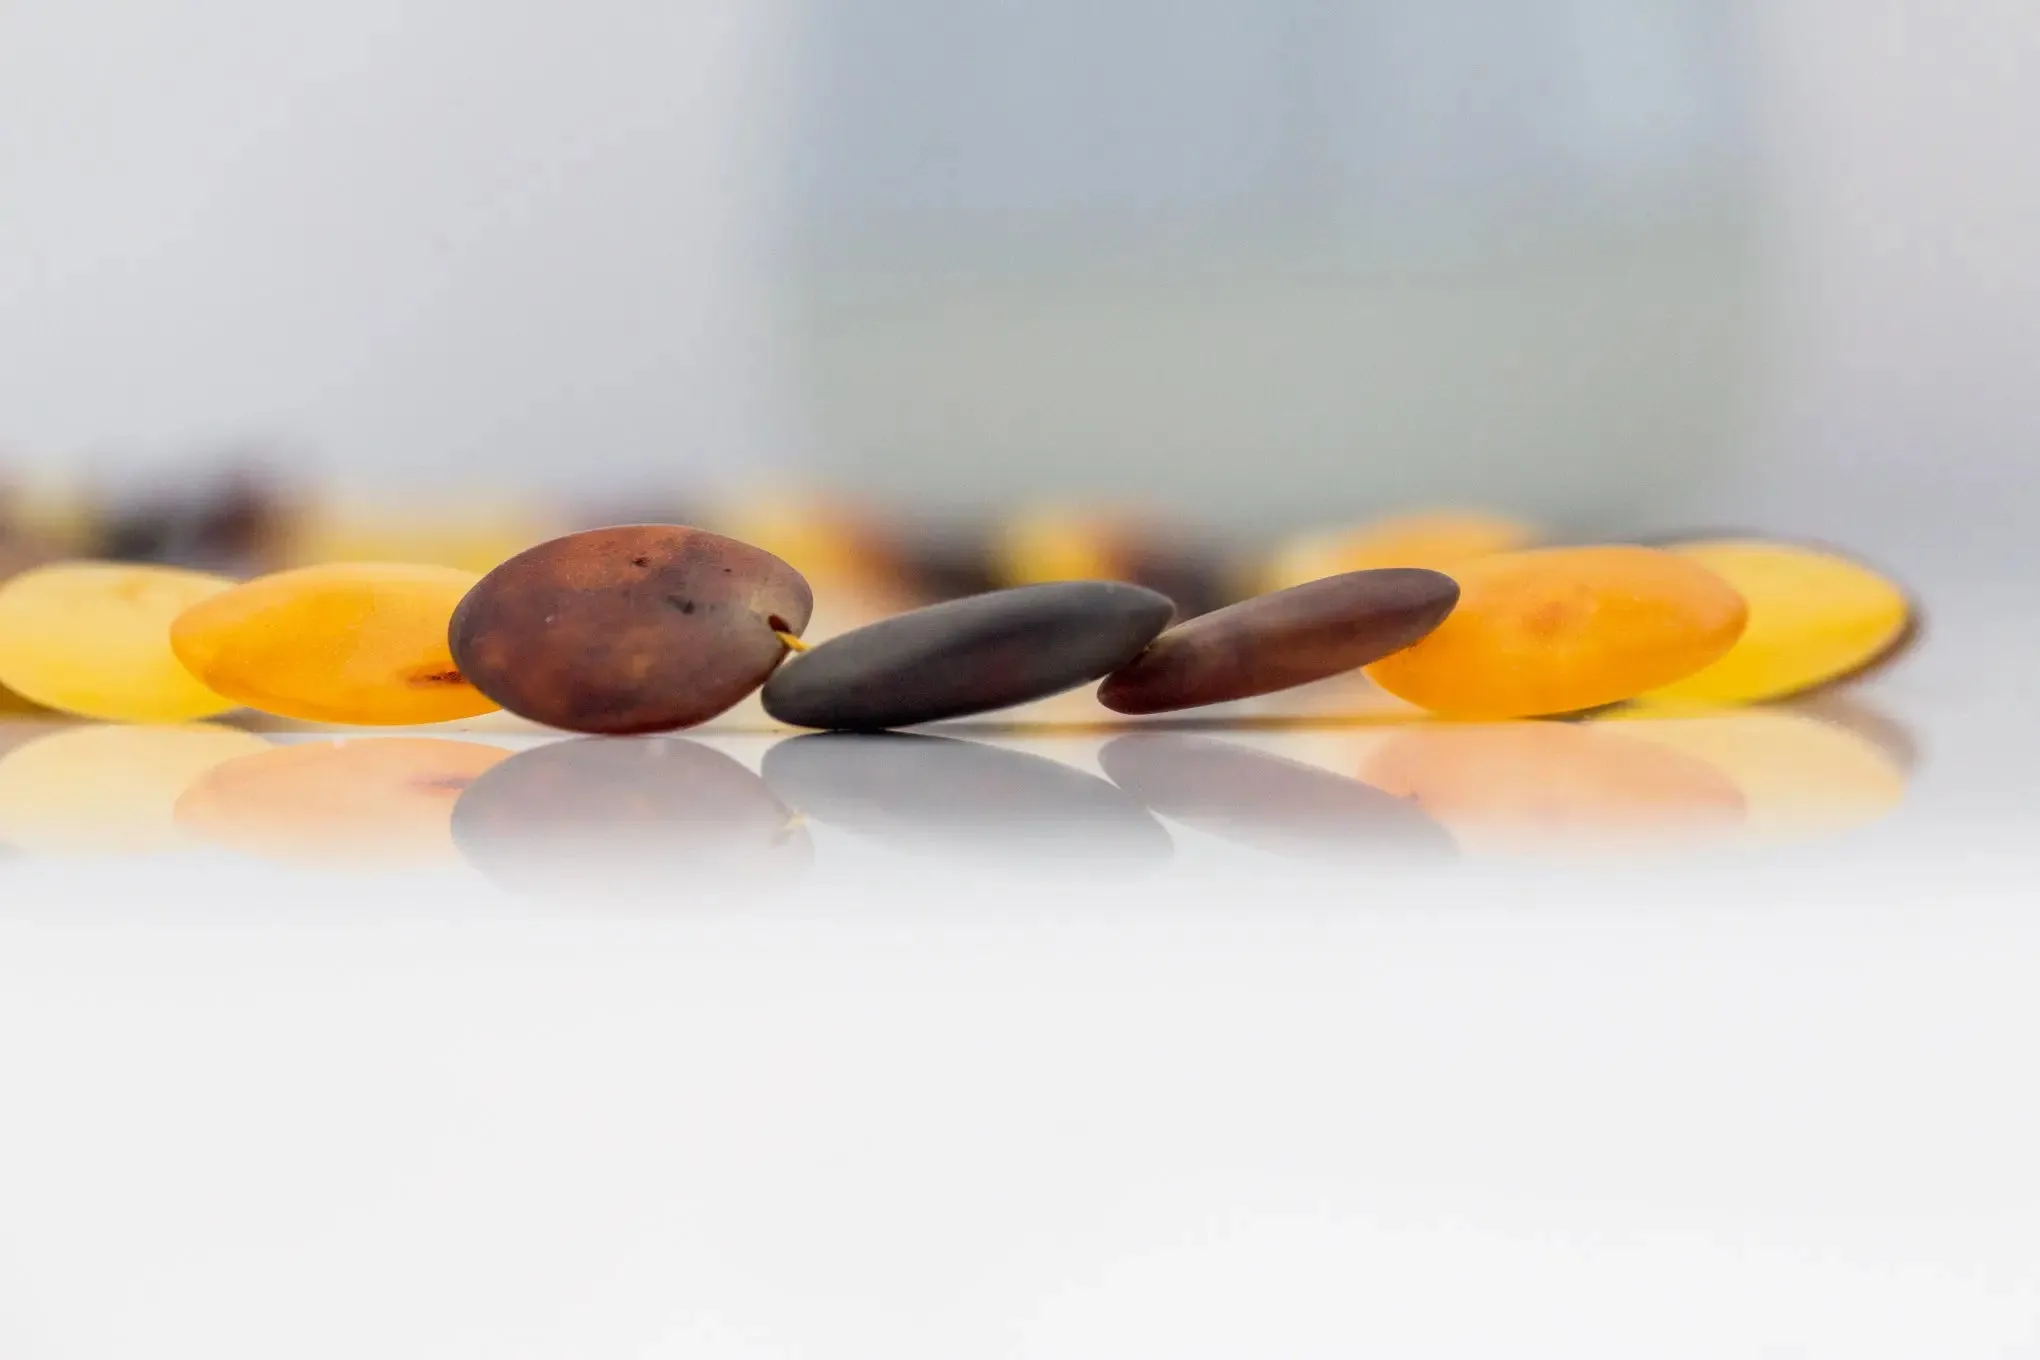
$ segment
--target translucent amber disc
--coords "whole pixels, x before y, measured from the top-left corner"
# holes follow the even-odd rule
[[[1390,693],[1435,712],[1457,717],[1504,718],[1570,713],[1623,700],[1683,678],[1723,657],[1743,630],[1747,611],[1740,594],[1706,567],[1682,554],[1634,546],[1602,546],[1499,554],[1468,563],[1454,571],[1462,589],[1458,605],[1440,626],[1416,645],[1367,667],[1367,674]]]
[[[265,576],[210,597],[179,616],[171,627],[171,643],[179,659],[209,687],[242,703],[274,714],[316,722],[370,725],[408,725],[460,719],[492,711],[497,706],[462,678],[452,660],[447,634],[453,609],[480,577],[464,570],[432,566],[374,563],[308,567]]]
[[[1792,544],[1751,540],[1717,540],[1677,545],[1675,551],[1715,572],[1743,595],[1749,606],[1749,625],[1728,653],[1707,667],[1643,696],[1649,702],[1702,705],[1759,702],[1804,692],[1860,672],[1902,643],[1911,630],[1913,608],[1899,586],[1862,564],[1834,553]]]
[[[170,623],[190,607],[233,586],[229,578],[169,567],[72,561],[33,569],[0,585],[0,684],[45,707],[107,721],[177,723],[221,713],[236,706],[235,701],[206,687],[177,660],[169,640]]]

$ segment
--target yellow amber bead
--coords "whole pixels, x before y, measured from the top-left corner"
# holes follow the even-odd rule
[[[1480,557],[1528,548],[1538,537],[1531,525],[1505,517],[1478,512],[1444,511],[1385,519],[1351,529],[1312,533],[1291,540],[1277,553],[1258,589],[1271,592],[1346,572],[1389,567],[1421,567],[1448,572]]]
[[[1716,540],[1675,545],[1674,550],[1715,572],[1743,595],[1749,605],[1749,626],[1727,654],[1702,670],[1643,696],[1647,702],[1701,705],[1758,702],[1800,693],[1860,672],[1902,643],[1912,627],[1911,602],[1898,586],[1862,564],[1833,553],[1799,545],[1753,540]]]
[[[1679,554],[1631,545],[1539,550],[1486,557],[1459,567],[1460,601],[1444,623],[1418,643],[1367,668],[1366,672],[1382,689],[1429,710],[1455,717],[1506,718],[1570,713],[1623,700],[1691,674],[1725,655],[1743,630],[1747,611],[1740,594],[1705,567]]]
[[[107,721],[182,722],[231,710],[236,703],[203,685],[178,661],[168,641],[171,622],[190,607],[234,585],[229,578],[167,567],[72,561],[29,570],[0,585],[0,684],[46,707]]]
[[[244,731],[201,723],[177,726],[66,725],[26,743],[0,759],[0,843],[35,853],[135,854],[189,847],[191,840],[177,830],[172,809],[194,780],[222,762],[270,749],[263,739]]]
[[[432,566],[368,563],[301,568],[262,577],[211,597],[180,615],[170,627],[171,644],[180,660],[210,688],[268,713],[315,722],[369,725],[407,725],[461,719],[492,711],[496,706],[462,678],[451,657],[447,633],[453,609],[480,577],[468,571]]]
[[[429,738],[376,738],[298,743],[274,747],[217,765],[192,784],[175,805],[176,824],[196,840],[266,859],[321,866],[449,863],[458,859],[450,829],[454,805],[474,779],[509,756],[507,749],[483,743]]]

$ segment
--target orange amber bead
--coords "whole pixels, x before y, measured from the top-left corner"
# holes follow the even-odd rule
[[[1454,717],[1505,718],[1569,713],[1620,701],[1689,675],[1725,655],[1744,629],[1748,609],[1739,593],[1707,568],[1680,554],[1628,545],[1505,553],[1466,564],[1455,572],[1462,588],[1459,604],[1445,622],[1415,646],[1377,662],[1365,672],[1384,690],[1429,710]]]
[[[479,577],[472,572],[433,566],[369,563],[308,567],[265,576],[210,597],[179,615],[171,626],[171,645],[180,661],[210,689],[265,712],[316,722],[370,725],[407,725],[467,718],[492,711],[497,706],[464,680],[452,661],[447,634],[452,611]]]
[[[1677,545],[1674,550],[1715,572],[1743,595],[1749,606],[1749,626],[1725,656],[1698,672],[1644,696],[1650,702],[1705,705],[1759,702],[1801,693],[1861,672],[1902,646],[1912,631],[1913,609],[1901,588],[1866,566],[1838,554],[1796,544],[1750,540],[1710,540]]]

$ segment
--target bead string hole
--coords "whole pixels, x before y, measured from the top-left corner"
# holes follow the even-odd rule
[[[810,650],[809,646],[795,634],[786,620],[776,614],[767,617],[768,626],[788,650],[798,653]]]

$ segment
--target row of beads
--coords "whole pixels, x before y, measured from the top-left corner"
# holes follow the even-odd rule
[[[1833,682],[1891,655],[1912,633],[1913,610],[1902,590],[1840,554],[1766,541],[1713,541],[1667,547],[1609,546],[1496,553],[1441,572],[1391,567],[1348,572],[1244,601],[1173,627],[1174,603],[1152,590],[1117,582],[1068,582],[996,591],[904,613],[808,649],[798,641],[814,607],[808,582],[780,558],[738,541],[678,525],[637,525],[573,533],[519,553],[483,576],[442,567],[354,563],[291,570],[242,583],[175,569],[74,562],[30,570],[0,587],[0,682],[50,708],[113,721],[183,721],[241,706],[324,724],[404,725],[468,718],[499,708],[560,729],[612,735],[682,729],[722,713],[762,686],[766,712],[796,726],[876,731],[992,711],[1102,680],[1099,700],[1122,713],[1156,713],[1262,695],[1363,667],[1380,687],[1433,713],[1500,719],[1569,713],[1632,699],[1725,703],[1768,700]]]

